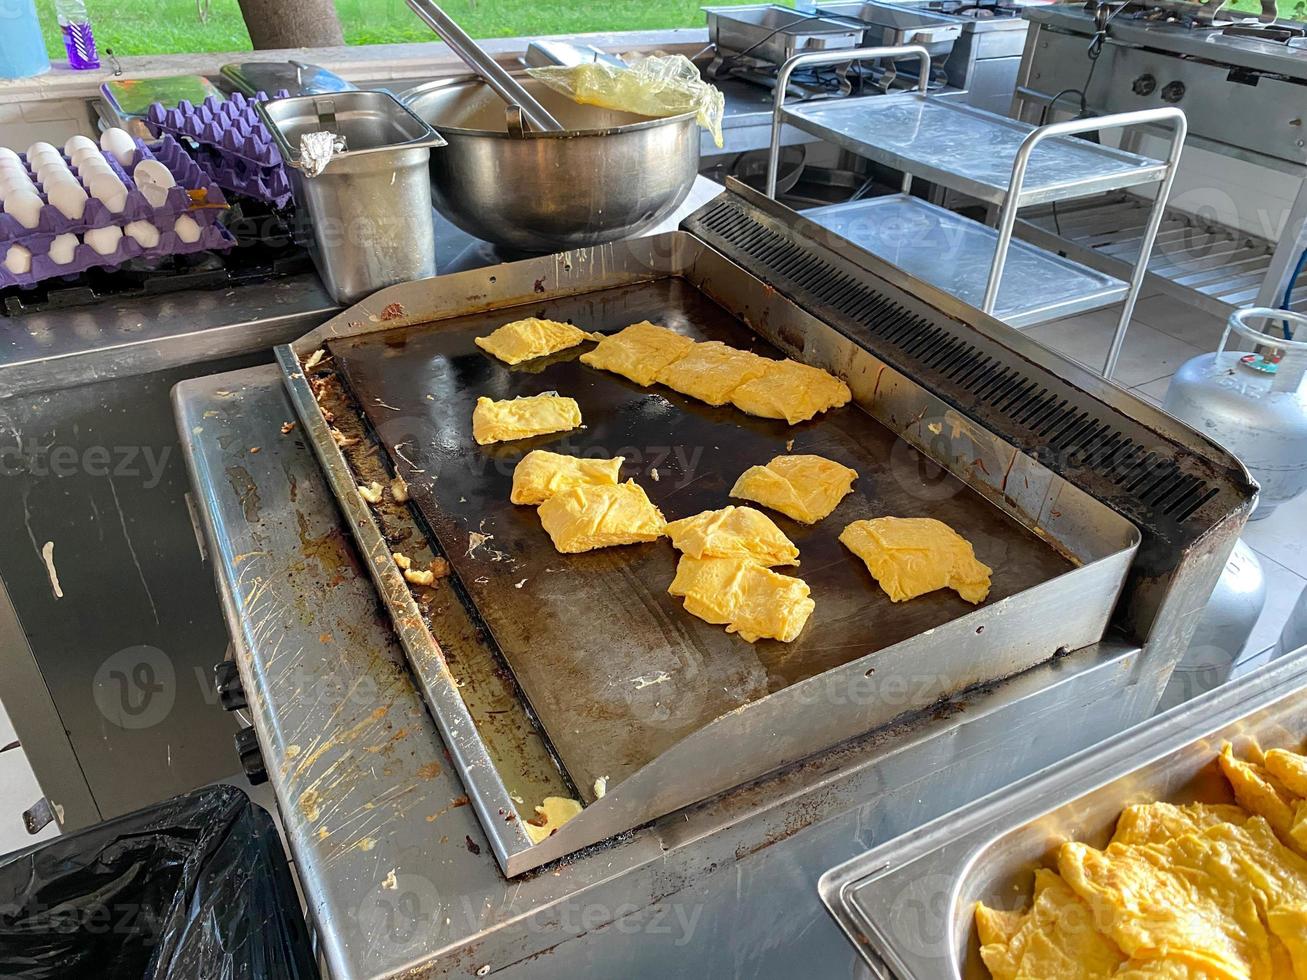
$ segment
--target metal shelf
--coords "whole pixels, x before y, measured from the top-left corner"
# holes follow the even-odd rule
[[[1166,210],[1148,266],[1150,283],[1179,299],[1224,318],[1236,307],[1255,302],[1271,265],[1276,244],[1271,241],[1176,210]],[[1081,263],[1110,274],[1125,275],[1137,260],[1152,201],[1126,194],[1111,194],[1058,207],[1055,218],[1051,205],[1032,209],[1017,227],[1021,237],[1040,247],[1061,249]],[[1294,290],[1290,309],[1307,313],[1307,281]]]
[[[901,194],[816,208],[802,212],[805,217],[885,261],[977,308],[981,307],[998,237],[997,230],[910,195]],[[1126,294],[1127,282],[1017,240],[1011,246],[993,315],[1014,327],[1026,327],[1119,302]]]
[[[1037,130],[1034,126],[956,102],[914,92],[836,100],[782,107],[780,114],[784,122],[870,160],[1001,207],[1008,201],[1016,159],[1025,141]],[[1073,199],[1158,181],[1166,175],[1167,163],[1069,136],[1052,136],[1034,147],[1014,204],[1018,207]]]

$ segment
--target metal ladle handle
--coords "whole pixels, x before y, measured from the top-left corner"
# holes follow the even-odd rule
[[[489,56],[469,35],[432,0],[407,0],[409,6],[431,29],[437,33],[471,70],[480,75],[493,90],[507,103],[521,107],[523,115],[534,129],[547,132],[564,132],[564,127],[506,70]]]

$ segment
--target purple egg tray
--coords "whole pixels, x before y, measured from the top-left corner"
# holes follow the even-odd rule
[[[277,208],[284,208],[293,197],[289,179],[284,167],[266,168],[253,166],[238,158],[225,158],[218,152],[209,147],[199,147],[196,152],[196,159],[212,181],[225,190],[271,204]]]
[[[155,132],[187,138],[199,146],[197,158],[214,183],[229,191],[269,203],[280,209],[291,199],[290,183],[274,140],[254,109],[269,97],[261,90],[250,99],[238,92],[223,100],[211,95],[198,106],[184,100],[171,110],[158,102],[147,109],[146,121]],[[275,97],[284,99],[289,93],[280,90]]]
[[[187,137],[199,144],[214,147],[228,157],[238,158],[256,167],[281,167],[282,159],[271,135],[256,113],[255,105],[270,98],[261,90],[250,99],[236,92],[224,101],[210,95],[198,107],[183,99],[176,108],[168,109],[160,103],[153,103],[147,111],[146,122],[157,132]],[[288,98],[289,92],[279,91],[274,98]]]
[[[26,228],[9,214],[0,214],[0,287],[29,286],[49,278],[73,276],[95,267],[112,267],[134,258],[153,260],[172,255],[231,248],[236,240],[218,219],[228,205],[222,193],[174,139],[168,137],[151,147],[139,140],[130,168],[123,168],[111,154],[102,154],[129,192],[122,212],[112,213],[105,204],[89,194],[81,219],[69,219],[47,202],[43,205],[36,227]],[[124,233],[113,252],[102,255],[82,240],[75,246],[71,262],[58,263],[49,257],[51,245],[59,236],[71,234],[82,236],[91,230],[109,227],[123,228],[137,222],[149,223],[158,231],[159,241],[148,248]],[[161,207],[153,207],[128,174],[142,159],[156,159],[170,170],[176,182]],[[31,252],[31,267],[26,273],[13,273],[2,264],[15,244]],[[200,226],[198,240],[184,243],[175,230],[176,220],[187,214]],[[193,199],[191,191],[202,192],[203,206]]]

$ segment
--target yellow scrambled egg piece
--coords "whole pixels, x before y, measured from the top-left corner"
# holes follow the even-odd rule
[[[1092,907],[1096,923],[1134,960],[1176,960],[1217,976],[1255,980],[1307,976],[1307,962],[1291,963],[1293,937],[1279,931],[1294,925],[1301,910],[1307,908],[1307,862],[1279,842],[1268,823],[1255,816],[1241,825],[1225,822],[1165,842],[1139,845],[1110,844],[1103,852],[1074,841],[1061,846],[1057,864],[1066,883]]]
[[[643,489],[632,480],[615,486],[578,486],[552,496],[539,506],[538,513],[542,524],[559,553],[578,553],[607,547],[652,541],[663,535],[666,524],[663,515],[651,502]]]
[[[820,456],[799,454],[776,457],[764,466],[752,466],[740,476],[730,491],[732,497],[754,501],[804,523],[812,524],[826,518],[850,491],[858,473],[852,469]]]
[[[507,364],[512,365],[567,349],[593,337],[589,334],[570,324],[531,317],[501,326],[486,337],[478,337],[474,339],[476,345]]]
[[[693,558],[741,558],[753,560],[764,566],[798,564],[799,550],[767,516],[752,508],[729,506],[719,510],[710,511],[669,523],[665,530],[676,549]]]
[[[695,343],[692,339],[647,321],[628,326],[616,334],[603,338],[595,349],[584,354],[580,359],[582,364],[619,374],[642,386],[654,384],[657,374],[685,355]]]
[[[1227,822],[1242,825],[1250,818],[1250,814],[1240,806],[1221,804],[1192,804],[1180,806],[1160,802],[1147,804],[1138,804],[1127,807],[1120,816],[1111,842],[1123,844],[1163,843],[1170,839],[1192,833],[1198,833],[1221,822]]]
[[[564,824],[582,811],[580,803],[574,799],[557,797],[546,797],[541,805],[535,806],[535,816],[524,822],[523,827],[534,844],[538,844]]]
[[[579,405],[574,399],[551,393],[498,401],[483,396],[478,398],[473,415],[473,436],[478,445],[483,445],[572,430],[581,425],[582,420]]]
[[[769,360],[753,353],[736,349],[717,341],[694,343],[688,352],[657,373],[656,380],[672,389],[713,406],[720,406],[727,403],[736,389],[746,382],[762,376],[768,370]]]
[[[821,369],[788,359],[781,361],[770,361],[764,374],[760,377],[744,382],[732,394],[730,400],[739,409],[755,416],[785,420],[792,425],[812,418],[818,414],[847,404],[851,398],[850,389],[843,381]]]
[[[1307,798],[1307,756],[1280,749],[1273,749],[1265,753],[1264,762],[1265,768],[1290,791],[1299,797]]]
[[[684,598],[686,610],[707,622],[726,627],[751,643],[761,638],[772,638],[789,643],[798,637],[815,606],[806,582],[774,572],[749,559],[735,558],[696,558],[681,556],[674,580],[668,590],[671,595]]]
[[[584,485],[597,486],[601,485],[616,486],[619,482],[619,472],[625,457],[609,459],[592,459],[569,456],[536,449],[528,454],[514,468],[512,489],[510,498],[512,503],[523,505],[537,505],[560,492]]]
[[[844,529],[839,540],[864,562],[870,572],[893,602],[902,602],[942,588],[953,588],[966,602],[981,603],[989,593],[991,569],[976,559],[971,544],[942,522],[934,519],[883,517],[853,522]]]
[[[1095,927],[1091,910],[1055,872],[1040,868],[1035,874],[1035,897],[1030,911],[1024,914],[990,909],[978,903],[974,914],[981,943],[981,956],[995,980],[1096,980],[1113,977],[1125,958],[1117,946]]]
[[[1236,759],[1228,742],[1222,749],[1220,763],[1222,770],[1229,782],[1240,805],[1265,819],[1280,837],[1307,855],[1307,800],[1301,799],[1266,766],[1255,761],[1247,762]],[[1272,750],[1275,754],[1275,765],[1283,771],[1288,771],[1285,757],[1293,754],[1278,750]],[[1257,757],[1261,758],[1260,750],[1256,750]]]

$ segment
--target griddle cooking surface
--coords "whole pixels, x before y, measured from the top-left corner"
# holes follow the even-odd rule
[[[752,418],[732,408],[713,409],[658,385],[646,390],[616,375],[586,367],[576,359],[590,344],[512,369],[481,351],[472,340],[520,316],[539,315],[610,333],[643,319],[776,358],[780,354],[682,279],[663,280],[371,334],[329,345],[340,369],[534,709],[580,794],[589,801],[596,777],[616,783],[693,731],[736,707],[962,616],[973,608],[949,590],[893,605],[837,536],[850,521],[884,515],[936,517],[966,536],[994,573],[991,602],[1040,584],[1074,567],[1046,543],[922,456],[858,408],[851,405],[799,426]],[[627,457],[621,478],[636,478],[669,521],[730,504],[727,493],[742,470],[785,452],[791,438],[794,452],[824,455],[859,471],[854,490],[826,520],[811,528],[767,511],[801,551],[801,566],[777,570],[806,580],[817,606],[801,636],[792,645],[766,640],[750,644],[692,616],[666,590],[675,572],[676,554],[667,540],[576,555],[557,554],[533,509],[509,503],[513,467],[532,448],[577,455]],[[552,390],[578,399],[586,428],[520,442],[477,447],[470,432],[476,397],[509,398]]]

